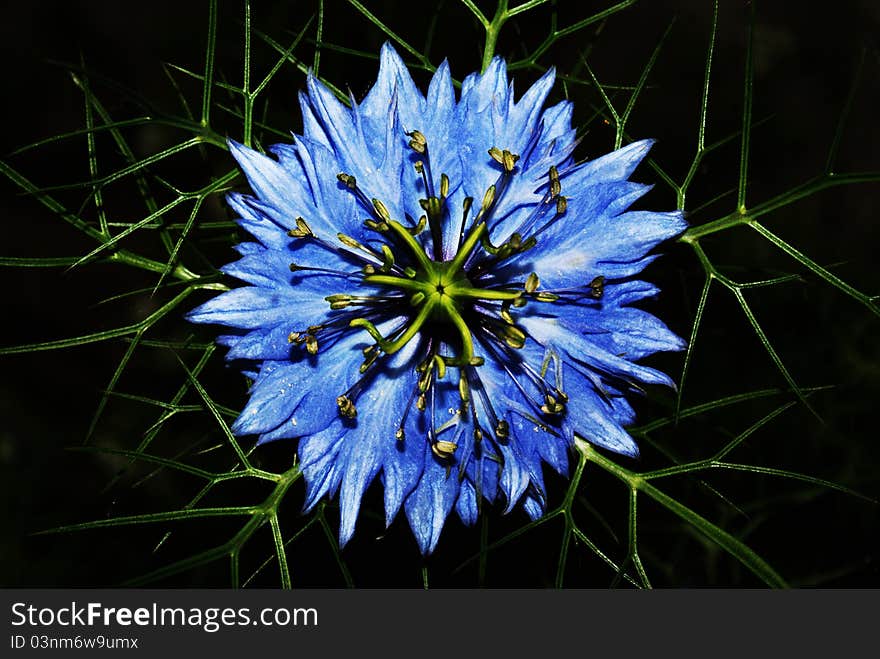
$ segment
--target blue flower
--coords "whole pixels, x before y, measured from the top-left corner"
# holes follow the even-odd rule
[[[636,362],[657,351],[680,350],[684,344],[656,317],[630,305],[658,293],[654,285],[634,279],[653,258],[652,248],[686,228],[680,212],[626,211],[650,187],[627,180],[652,144],[646,139],[580,165],[571,155],[576,144],[571,102],[542,108],[555,79],[549,70],[517,102],[502,59],[495,58],[484,73],[467,76],[457,98],[447,63],[440,65],[423,96],[394,49],[382,48],[378,80],[363,101],[347,107],[313,76],[300,96],[304,127],[294,143],[270,146],[271,157],[231,141],[230,149],[249,181],[254,196],[232,193],[227,200],[253,241],[236,246],[241,258],[222,271],[248,284],[217,296],[188,314],[191,322],[223,324],[233,330],[219,340],[253,380],[248,403],[231,429],[238,435],[259,435],[259,442],[298,437],[298,459],[306,484],[306,511],[323,498],[338,496],[341,515],[339,539],[343,545],[353,534],[364,491],[378,477],[383,485],[386,522],[390,524],[402,506],[423,554],[431,553],[453,508],[465,524],[474,524],[483,498],[510,511],[519,503],[533,519],[545,511],[544,465],[566,475],[576,433],[597,447],[635,457],[639,448],[623,428],[635,419],[626,395],[642,391],[642,384],[673,385],[666,375]]]

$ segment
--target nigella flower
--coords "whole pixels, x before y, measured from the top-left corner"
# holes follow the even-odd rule
[[[475,523],[482,498],[509,511],[519,503],[533,519],[545,510],[544,464],[565,475],[575,433],[599,447],[631,457],[639,449],[623,428],[635,417],[626,397],[646,384],[673,384],[666,375],[635,362],[653,352],[682,349],[682,341],[654,316],[630,305],[657,293],[656,287],[634,278],[653,258],[651,248],[685,228],[680,212],[626,211],[650,187],[627,180],[651,145],[644,140],[579,165],[571,155],[576,143],[568,101],[542,109],[555,77],[550,70],[517,101],[503,61],[496,57],[484,73],[467,76],[457,98],[446,62],[438,68],[423,96],[393,48],[383,47],[378,80],[363,101],[347,107],[311,75],[301,97],[304,135],[269,148],[273,158],[231,141],[229,147],[248,179],[254,196],[231,194],[227,200],[254,241],[236,246],[242,257],[222,271],[249,284],[222,294],[189,313],[190,321],[222,324],[235,330],[219,339],[253,379],[249,401],[232,428],[236,435],[259,435],[259,442],[298,437],[298,458],[306,483],[306,511],[325,496],[339,496],[341,545],[352,536],[364,492],[377,477],[382,481],[387,524],[403,506],[422,553],[431,553],[453,508],[466,525]]]

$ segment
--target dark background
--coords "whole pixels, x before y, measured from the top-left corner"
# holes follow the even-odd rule
[[[166,529],[150,525],[38,537],[32,533],[64,524],[180,507],[195,493],[198,484],[177,475],[134,467],[105,490],[122,466],[118,458],[64,450],[83,443],[94,410],[127,344],[113,341],[59,351],[0,357],[0,481],[6,506],[0,543],[0,584],[10,586],[110,586],[227,538],[237,528],[226,521],[180,528],[167,548],[150,552]],[[161,62],[203,71],[207,2],[6,2],[0,32],[5,70],[1,157],[38,184],[55,185],[88,180],[85,139],[81,137],[12,155],[20,146],[85,126],[82,95],[70,79],[84,61],[93,91],[117,120],[145,113],[131,89],[162,113],[179,113],[180,107]],[[834,385],[810,397],[824,424],[799,404],[759,431],[732,457],[733,461],[784,468],[835,481],[876,498],[880,493],[876,413],[880,382],[877,317],[742,228],[703,241],[712,260],[739,282],[798,272],[802,281],[746,292],[749,302],[795,379],[804,386]],[[841,142],[838,171],[878,171],[878,5],[850,0],[824,4],[764,2],[756,10],[754,121],[748,203],[760,202],[820,174],[861,57],[864,69]],[[665,489],[750,544],[796,586],[878,586],[878,506],[812,485],[742,473],[721,472],[706,478],[739,508],[727,505],[688,479],[661,483]],[[705,55],[711,24],[711,2],[644,2],[557,43],[539,62],[585,76],[579,63],[584,55],[603,84],[633,85],[669,23],[676,20],[627,127],[633,138],[657,137],[652,158],[680,182],[693,157]],[[136,322],[160,304],[149,292],[97,306],[104,297],[156,284],[153,275],[99,262],[67,273],[63,268],[3,269],[4,315],[0,346],[49,340]],[[877,183],[830,189],[762,218],[775,232],[861,290],[877,294]],[[714,287],[684,392],[685,406],[747,391],[786,386],[728,291]],[[645,501],[640,508],[641,555],[656,585],[758,585],[752,574],[664,512]],[[344,556],[356,585],[420,586],[421,559],[402,516],[384,533],[380,519],[365,514]],[[721,2],[709,111],[708,142],[735,134],[741,125],[747,3]],[[84,254],[95,245],[4,180],[1,256],[66,256]],[[683,458],[702,458],[793,396],[782,395],[707,413],[655,438]],[[552,585],[562,528],[555,522],[490,554],[487,585]],[[690,249],[672,244],[646,276],[665,291],[652,309],[687,338],[704,278]],[[581,493],[611,529],[581,507],[580,525],[618,560],[625,554],[625,492],[600,474],[588,472]],[[449,1],[440,9],[429,57],[435,65],[447,55],[458,80],[479,66],[482,37],[464,7]],[[465,529],[451,517],[428,571],[434,585],[477,585],[476,566],[453,569],[479,549],[479,529]],[[172,351],[143,350],[118,384],[121,391],[168,399],[184,379]],[[112,398],[90,443],[132,450],[156,417],[156,409]],[[288,551],[295,585],[335,586],[343,583],[325,537],[310,531]],[[375,54],[385,37],[343,0],[327,0],[323,40]],[[689,211],[737,185],[738,137],[705,159],[687,202]],[[253,25],[286,46],[316,9],[311,2],[254,2]],[[602,100],[588,85],[570,84],[577,125],[586,125],[579,157],[593,157],[610,149],[614,130],[593,115]],[[286,66],[269,87],[268,124],[281,131],[300,131],[296,92],[304,86],[304,74]],[[375,77],[376,62],[325,49],[320,74],[360,99]],[[241,73],[241,5],[221,2],[217,77],[239,84]],[[190,457],[219,439],[207,415],[191,415],[168,428],[156,451]],[[420,49],[433,16],[429,3],[371,2],[369,8]],[[231,167],[228,155],[214,148],[205,159],[186,156],[150,171],[188,190]],[[514,61],[543,40],[550,16],[543,8],[507,24],[497,52]],[[202,378],[218,401],[238,410],[245,399],[245,382],[216,356]],[[606,586],[614,576],[584,548],[574,548],[565,584]],[[180,141],[182,133],[148,125],[124,132],[139,157]],[[132,185],[109,186],[104,203],[117,222],[145,216]],[[232,231],[196,232],[201,249],[216,266],[231,259]],[[219,564],[185,573],[158,585],[225,585],[227,568]],[[214,130],[241,139],[240,121],[221,110],[236,100],[217,91]],[[211,337],[209,332],[189,327],[177,315],[156,327],[155,338]],[[265,468],[287,468],[294,447],[282,444],[264,448],[257,458]],[[489,513],[489,538],[495,539],[525,523],[524,515]],[[654,391],[640,406],[645,421],[669,414],[669,395]],[[724,215],[734,208],[731,194],[688,217],[695,225]],[[278,56],[255,38],[252,69],[257,82]],[[282,511],[289,534],[301,526],[299,488]],[[112,143],[99,138],[99,165],[105,173],[122,162]],[[661,182],[643,203],[654,208],[674,208],[675,198]],[[560,26],[595,10],[559,0]],[[680,379],[682,355],[663,355],[651,362]],[[174,74],[196,113],[200,105],[199,84]],[[211,503],[253,501],[257,491],[227,491]],[[88,193],[78,188],[55,195],[75,211]],[[201,219],[224,219],[227,213],[219,197],[205,206]],[[159,257],[162,253],[149,235],[125,245]],[[311,63],[314,23],[294,53]],[[250,548],[257,563],[270,552],[267,533]],[[531,70],[514,73],[520,94],[541,72]],[[656,451],[647,449],[638,470],[663,464]],[[378,488],[371,488],[363,509],[381,510]],[[552,479],[551,503],[561,499],[565,482]],[[657,182],[655,172],[643,165],[634,178]],[[189,267],[207,273],[209,267],[193,255]],[[335,534],[337,518],[331,504],[326,515]],[[619,110],[626,104],[626,91],[613,97]],[[271,568],[259,584],[276,583]],[[169,220],[185,221],[184,210]]]

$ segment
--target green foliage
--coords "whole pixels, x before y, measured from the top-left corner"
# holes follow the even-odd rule
[[[692,226],[655,268],[673,324],[690,339],[686,353],[663,362],[681,373],[675,398],[651,391],[639,427],[632,429],[646,455],[639,464],[624,464],[579,441],[573,476],[551,493],[549,514],[537,521],[484,509],[481,528],[468,532],[452,517],[435,556],[423,563],[399,518],[385,536],[375,505],[344,552],[337,547],[335,503],[322,504],[307,517],[297,513],[303,491],[291,444],[257,448],[228,431],[244,398],[244,383],[222,369],[210,335],[180,320],[208,292],[228,287],[213,264],[228,261],[228,247],[241,238],[222,205],[222,194],[244,183],[226,149],[225,135],[258,146],[289,139],[291,108],[281,121],[274,109],[310,68],[344,100],[362,62],[373,67],[378,43],[389,38],[417,70],[434,71],[440,37],[483,43],[452,63],[455,74],[486,66],[496,52],[509,58],[510,70],[527,76],[557,65],[564,95],[574,100],[586,143],[606,150],[665,129],[658,121],[679,121],[671,112],[656,120],[640,114],[641,102],[673,103],[653,78],[684,26],[670,19],[648,49],[642,44],[609,66],[600,53],[605,32],[640,20],[641,3],[630,0],[588,11],[578,3],[498,0],[491,16],[474,0],[450,1],[424,21],[353,0],[320,0],[296,11],[281,29],[261,17],[262,6],[245,3],[237,17],[215,0],[207,4],[202,68],[164,65],[177,106],[170,112],[110,83],[81,63],[66,67],[82,98],[85,127],[32,143],[0,160],[0,170],[13,187],[86,239],[74,256],[0,254],[0,267],[96,269],[107,284],[105,306],[147,301],[139,319],[65,337],[0,347],[2,357],[102,344],[118,355],[98,398],[80,450],[115,465],[106,491],[146,490],[159,481],[164,498],[147,497],[145,508],[86,522],[59,497],[52,529],[28,527],[65,544],[96,533],[112,540],[133,527],[142,533],[125,550],[142,549],[124,583],[131,585],[507,585],[735,585],[813,583],[861,571],[859,540],[837,565],[805,566],[791,556],[812,551],[804,542],[825,532],[828,497],[871,532],[876,530],[877,502],[863,493],[877,492],[877,471],[862,429],[842,422],[847,406],[867,395],[855,385],[878,383],[877,364],[853,357],[869,375],[828,382],[842,374],[818,367],[811,373],[787,365],[797,352],[783,348],[761,317],[796,286],[806,287],[836,323],[838,303],[814,291],[824,287],[868,310],[846,311],[845,323],[876,333],[879,300],[861,287],[877,287],[877,276],[859,285],[842,274],[847,268],[807,254],[783,236],[804,202],[856,184],[876,195],[880,171],[846,169],[847,121],[856,109],[866,69],[876,70],[876,53],[863,52],[833,131],[810,139],[830,143],[820,172],[804,182],[753,191],[755,140],[773,141],[768,126],[785,118],[752,114],[762,89],[755,81],[757,14],[728,16],[716,5],[704,27],[706,52],[686,54],[703,62],[691,144],[665,144],[638,176],[663,182],[653,194],[687,212]],[[53,166],[52,150],[72,143],[84,147],[86,180],[53,185],[39,184],[46,171],[26,171],[28,155],[46,153],[44,170]],[[710,98],[731,84],[714,70],[723,56],[725,71],[740,66],[738,124],[727,133],[714,128]],[[853,348],[827,330],[828,317],[791,320],[820,361]],[[766,541],[759,530],[792,508],[815,506],[816,531]],[[718,50],[723,22],[744,27],[745,48]],[[366,35],[343,46],[332,42],[335,22],[344,20]],[[172,355],[161,386],[151,387],[143,365]],[[842,456],[839,464],[783,458],[809,451]],[[145,150],[134,142],[146,130],[156,130],[161,146]],[[139,273],[118,293],[113,280],[122,269]],[[68,485],[78,482],[76,468],[63,472]],[[737,360],[754,374],[730,373]],[[760,242],[743,242],[742,231],[751,231]],[[226,47],[236,33],[240,55]],[[631,83],[610,83],[621,71]],[[202,536],[199,522],[215,522]]]

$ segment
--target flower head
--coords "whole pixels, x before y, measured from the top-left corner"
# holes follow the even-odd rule
[[[550,70],[517,101],[502,59],[495,58],[484,73],[467,76],[457,99],[447,63],[439,66],[423,96],[397,54],[388,44],[382,50],[378,80],[363,101],[347,107],[311,75],[300,98],[305,128],[294,144],[272,145],[273,158],[231,141],[229,147],[248,179],[254,196],[231,194],[227,200],[255,241],[236,246],[242,258],[222,270],[250,285],[223,293],[188,314],[193,322],[222,324],[234,330],[219,339],[253,379],[249,401],[232,428],[237,435],[259,435],[259,442],[298,437],[298,456],[307,487],[306,511],[326,496],[340,496],[340,543],[351,538],[365,488],[378,477],[382,480],[387,524],[403,506],[422,553],[432,552],[452,508],[467,525],[476,521],[480,497],[510,509],[519,503],[533,519],[545,511],[544,464],[565,475],[575,433],[599,447],[634,457],[639,449],[622,427],[634,421],[627,397],[645,383],[672,385],[668,376],[635,362],[657,351],[682,349],[682,341],[653,316],[629,305],[656,294],[656,287],[634,278],[653,258],[651,248],[686,228],[680,212],[626,211],[650,187],[627,180],[651,145],[645,140],[579,165],[572,157],[575,141],[569,102],[542,108],[555,77]]]

